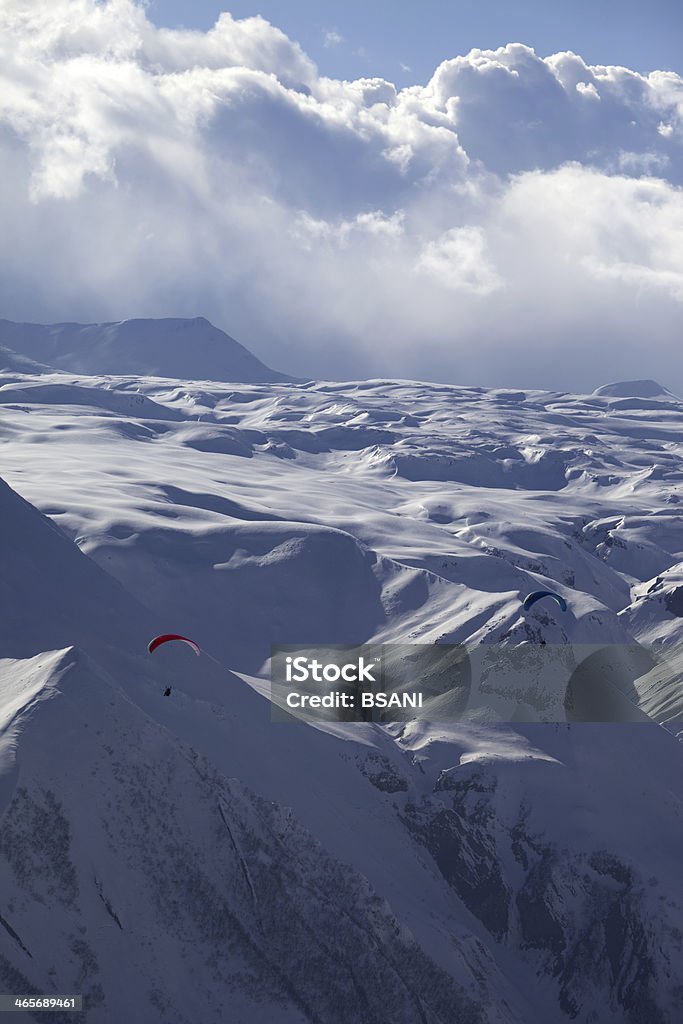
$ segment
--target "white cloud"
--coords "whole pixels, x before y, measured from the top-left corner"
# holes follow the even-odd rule
[[[335,29],[325,31],[323,39],[323,44],[325,48],[333,48],[339,45],[344,41],[344,37]]]
[[[600,99],[600,95],[594,82],[586,82],[580,81],[576,83],[575,89],[583,96],[598,100]]]
[[[358,239],[366,241],[370,237],[398,238],[404,234],[404,211],[396,211],[392,216],[386,216],[380,210],[359,214],[351,220],[341,220],[334,223],[321,219],[317,219],[302,211],[296,220],[291,234],[310,251],[314,241],[325,240],[339,247],[344,247]]]
[[[487,257],[484,231],[478,227],[452,228],[435,240],[427,243],[420,254],[417,263],[418,269],[425,271],[431,275],[446,288],[467,291],[480,295],[488,295],[502,286],[502,280]]]
[[[140,315],[207,315],[275,364],[299,373],[424,375],[472,381],[591,388],[609,376],[675,376],[683,258],[683,82],[669,71],[644,76],[623,68],[591,67],[571,52],[542,59],[520,43],[443,62],[427,85],[401,89],[379,77],[347,82],[322,77],[300,47],[260,17],[238,21],[224,14],[209,33],[155,29],[132,0],[5,0],[0,11],[0,224],[3,238],[0,315],[21,319],[96,319]]]

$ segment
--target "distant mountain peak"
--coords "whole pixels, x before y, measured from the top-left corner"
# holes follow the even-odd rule
[[[240,383],[284,382],[293,379],[268,367],[238,342],[202,316],[192,318],[133,318],[115,322],[83,324],[76,323],[36,324],[0,320],[0,346],[10,349],[19,357],[36,361],[49,367],[78,373],[166,377],[190,380],[211,380]]]

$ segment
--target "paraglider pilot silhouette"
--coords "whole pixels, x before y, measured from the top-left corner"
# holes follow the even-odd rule
[[[148,652],[151,654],[161,646],[171,641],[180,641],[190,646],[194,652],[196,656],[200,656],[200,648],[194,641],[180,634],[169,633],[159,635],[151,640],[148,645]],[[168,685],[164,691],[163,695],[167,697],[171,696],[171,687]]]

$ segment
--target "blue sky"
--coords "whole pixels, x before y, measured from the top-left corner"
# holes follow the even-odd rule
[[[441,60],[468,52],[472,47],[495,48],[510,42],[526,42],[542,57],[563,50],[574,50],[591,64],[619,64],[639,71],[664,70],[683,71],[683,4],[678,0],[537,0],[524,0],[523,4],[501,0],[375,0],[360,3],[355,0],[261,0],[257,3],[241,0],[149,0],[149,18],[160,26],[208,29],[223,9],[237,18],[260,14],[299,42],[318,65],[322,74],[345,78],[378,75],[402,85],[426,81]]]

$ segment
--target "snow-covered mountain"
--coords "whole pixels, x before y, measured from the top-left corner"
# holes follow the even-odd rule
[[[193,1024],[197,1022],[495,1024],[675,1024],[683,1014],[683,910],[679,883],[683,790],[678,729],[683,710],[680,664],[683,527],[680,516],[683,403],[641,382],[612,385],[587,396],[389,381],[251,384],[39,372],[17,365],[0,376],[1,514],[0,551],[0,976],[4,992],[84,993],[86,1012],[72,1018],[99,1024]],[[659,660],[657,669],[634,681],[633,699],[652,720],[596,724],[556,722],[414,720],[393,725],[273,722],[266,662],[272,643],[368,642],[466,642],[474,651],[562,645],[568,650],[646,650]],[[146,654],[147,639],[166,628],[192,635],[205,651],[200,659],[182,645]],[[519,597],[548,586],[567,599],[568,612],[540,604],[524,614]]]
[[[85,374],[152,375],[170,377],[242,382],[272,382],[292,379],[267,367],[242,345],[202,317],[190,319],[174,318],[150,319],[130,319],[115,323],[83,324],[67,323],[44,325],[0,320],[0,366],[12,369],[21,368],[21,359],[28,358],[50,367]]]

